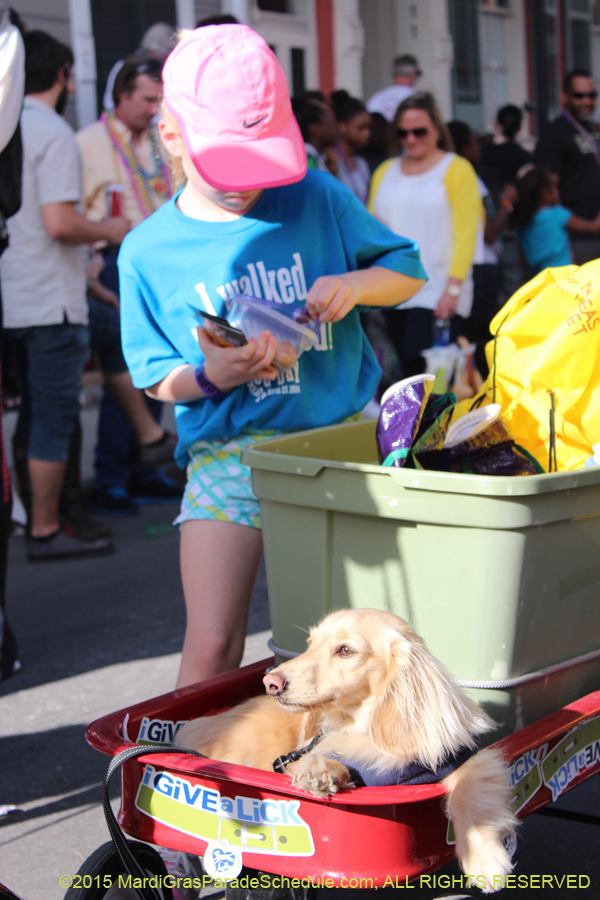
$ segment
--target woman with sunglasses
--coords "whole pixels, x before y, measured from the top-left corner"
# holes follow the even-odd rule
[[[449,134],[432,95],[426,92],[410,95],[398,108],[394,122],[402,150],[401,155],[385,162],[374,172],[368,209],[396,233],[405,235],[418,242],[424,266],[430,280],[400,309],[384,311],[390,335],[401,361],[404,377],[422,370],[421,352],[432,345],[435,320],[453,320],[451,330],[453,337],[461,333],[460,320],[470,314],[473,294],[472,265],[478,223],[484,214],[475,170],[467,160],[455,154]]]

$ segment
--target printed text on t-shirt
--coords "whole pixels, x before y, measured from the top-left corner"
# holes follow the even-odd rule
[[[240,293],[268,300],[280,304],[288,304],[306,299],[308,292],[300,253],[291,254],[295,264],[290,267],[280,267],[276,269],[267,270],[263,261],[250,262],[246,266],[248,274],[244,274],[223,285],[217,287],[216,290],[222,300],[226,300],[236,293]],[[203,283],[194,287],[204,301],[206,289]]]
[[[219,296],[224,301],[238,293],[249,295],[279,304],[290,304],[294,302],[306,300],[308,293],[302,258],[298,251],[292,254],[293,266],[283,267],[267,270],[264,261],[260,260],[246,264],[247,273],[215,288]],[[322,323],[319,338],[313,349],[319,351],[332,350],[332,333],[331,324]],[[195,285],[195,290],[200,297],[207,312],[216,315],[216,309],[209,296],[205,283],[201,282]]]

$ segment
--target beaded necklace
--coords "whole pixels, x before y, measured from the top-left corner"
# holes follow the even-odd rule
[[[600,152],[596,141],[593,135],[584,128],[579,121],[572,116],[568,111],[564,110],[562,113],[562,117],[571,123],[575,129],[579,132],[583,142],[594,155],[596,161],[600,166]]]
[[[157,144],[156,136],[152,128],[149,133],[153,158],[155,162],[155,169],[153,173],[146,172],[140,162],[132,139],[126,140],[121,137],[115,127],[116,116],[114,111],[108,112],[104,111],[100,119],[106,127],[113,146],[128,174],[132,189],[138,205],[145,219],[154,212],[156,208],[152,198],[151,191],[163,201],[169,199],[173,194],[169,169],[162,157]]]

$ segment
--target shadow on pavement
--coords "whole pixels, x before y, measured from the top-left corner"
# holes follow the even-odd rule
[[[98,803],[101,796],[101,784],[110,759],[87,745],[84,737],[85,725],[72,725],[46,731],[0,738],[0,758],[5,761],[0,770],[0,796],[3,804],[21,806],[48,797],[48,802],[29,810],[18,810],[0,819],[0,828],[33,819]],[[113,793],[119,794],[118,779]]]
[[[7,611],[18,641],[22,670],[0,686],[0,696],[119,663],[162,656],[181,651],[185,625],[185,610],[179,570],[179,533],[168,527],[177,513],[177,505],[141,507],[139,516],[104,521],[114,530],[115,555],[31,564],[26,560],[24,539],[14,537],[10,543],[7,594]],[[265,572],[262,564],[252,600],[248,634],[264,631],[270,627]]]

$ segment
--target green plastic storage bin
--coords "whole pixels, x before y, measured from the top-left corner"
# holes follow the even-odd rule
[[[408,620],[430,649],[501,726],[493,739],[523,726],[600,687],[600,467],[529,477],[493,477],[381,467],[377,461],[374,420],[343,425],[279,437],[244,450],[241,461],[252,467],[252,485],[261,505],[274,649],[281,657],[304,650],[306,629],[335,608],[370,607],[393,612]]]

